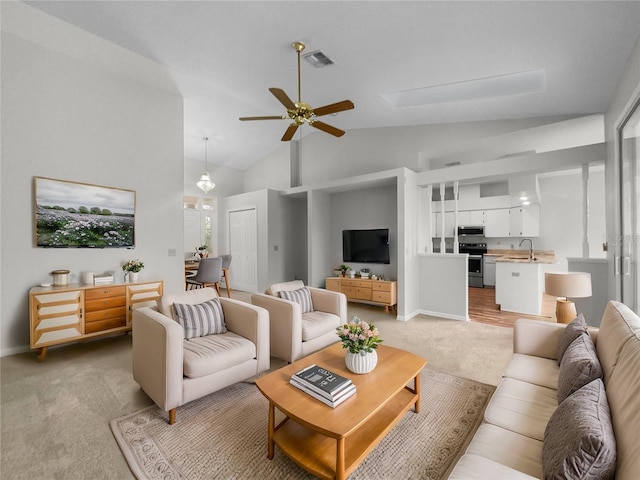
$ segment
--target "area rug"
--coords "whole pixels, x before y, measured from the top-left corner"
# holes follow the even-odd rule
[[[267,426],[268,402],[252,382],[239,383],[178,408],[176,424],[167,424],[168,415],[154,405],[110,422],[112,431],[134,475],[140,480],[155,479],[310,479],[314,478],[290,460],[276,448],[273,461],[267,460]],[[496,387],[424,368],[421,377],[421,413],[408,412],[349,477],[351,479],[437,479],[446,478],[458,458],[463,452],[482,420],[483,412]]]

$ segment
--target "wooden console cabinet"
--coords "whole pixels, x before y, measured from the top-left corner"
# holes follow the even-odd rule
[[[67,343],[101,335],[131,331],[132,311],[136,308],[149,305],[163,295],[163,281],[131,284],[109,284],[100,286],[86,285],[71,285],[63,287],[33,287],[29,293],[30,323],[30,345],[32,349],[39,349],[38,360],[44,361],[48,346]]]
[[[397,302],[397,281],[374,280],[358,278],[336,277],[330,277],[325,280],[325,289],[344,293],[349,301],[385,306],[385,310],[388,311],[396,306]]]

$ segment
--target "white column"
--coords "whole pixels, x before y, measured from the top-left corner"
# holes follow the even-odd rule
[[[445,230],[445,183],[440,183],[440,195],[441,217],[441,226],[440,247],[440,253],[446,253]]]
[[[435,228],[432,202],[433,186],[429,185],[422,191],[426,192],[426,200],[423,205],[426,205],[426,212],[427,214],[426,219],[428,227],[426,239],[425,252],[428,253],[433,253],[433,239],[435,231]]]
[[[582,164],[582,186],[583,220],[582,225],[583,231],[582,254],[582,258],[589,258],[590,254],[589,241],[588,235],[589,231],[589,203],[588,196],[589,190],[588,186],[589,180],[589,164]]]
[[[459,223],[458,216],[458,200],[459,182],[455,180],[453,185],[454,197],[454,227],[453,250],[454,253],[459,253],[458,248],[458,237],[457,228]]]

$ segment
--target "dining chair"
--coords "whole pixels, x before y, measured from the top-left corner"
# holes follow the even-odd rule
[[[229,253],[228,255],[221,255],[222,261],[222,267],[225,284],[227,292],[229,298],[231,298],[230,293],[230,287],[228,277],[228,272],[232,257]]]
[[[205,258],[200,260],[198,270],[195,276],[186,279],[186,289],[190,290],[212,286],[214,287],[219,295],[219,283],[222,278],[222,257],[213,257],[211,258]]]

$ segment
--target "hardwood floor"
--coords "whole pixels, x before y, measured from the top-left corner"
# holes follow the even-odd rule
[[[555,297],[544,295],[542,309],[543,316],[537,316],[501,311],[495,301],[495,289],[491,288],[479,288],[469,287],[469,316],[471,321],[474,322],[506,327],[512,327],[517,319],[522,318],[530,318],[555,322],[555,305],[556,301]]]

